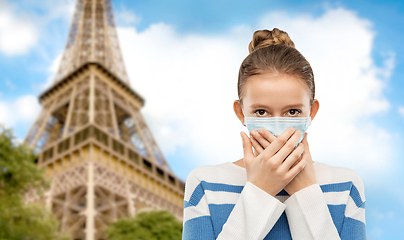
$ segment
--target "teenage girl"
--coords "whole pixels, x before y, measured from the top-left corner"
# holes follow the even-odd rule
[[[234,240],[289,239],[316,240],[366,240],[365,219],[365,198],[362,180],[354,171],[344,168],[334,167],[312,160],[305,130],[300,130],[292,125],[278,135],[263,128],[251,130],[250,137],[241,132],[243,145],[244,157],[238,161],[199,167],[191,172],[186,181],[184,201],[184,211],[183,240],[207,239]],[[271,31],[265,30],[256,31],[249,45],[249,54],[241,64],[238,80],[238,99],[234,103],[233,108],[239,120],[244,126],[247,119],[259,119],[270,127],[273,119],[287,120],[283,123],[306,118],[313,121],[319,109],[319,103],[315,96],[314,76],[310,64],[296,48],[286,32],[275,28]]]

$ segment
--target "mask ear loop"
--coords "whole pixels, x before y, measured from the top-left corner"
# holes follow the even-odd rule
[[[310,118],[310,123],[312,121],[311,114],[311,108],[307,117]]]
[[[245,120],[246,116],[242,108],[242,111],[244,118],[243,124],[246,128]]]
[[[310,114],[311,114],[311,112],[310,110],[308,117],[307,115],[308,121],[306,121],[306,125],[309,125],[307,127],[311,125],[312,121]]]

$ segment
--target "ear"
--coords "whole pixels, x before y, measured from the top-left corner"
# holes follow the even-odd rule
[[[245,126],[244,119],[244,113],[243,113],[241,104],[239,100],[235,100],[233,104],[233,108],[236,115],[242,124]]]
[[[315,98],[311,107],[310,114],[311,120],[313,120],[317,113],[319,109],[319,101],[316,99]]]

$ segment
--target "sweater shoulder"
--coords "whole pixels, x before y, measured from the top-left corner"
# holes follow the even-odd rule
[[[233,164],[229,162],[213,165],[208,165],[200,166],[192,170],[188,175],[187,179],[185,183],[185,195],[191,194],[202,182],[211,183],[216,183],[229,185],[240,186],[244,186],[247,181],[247,177],[246,173],[244,169]]]
[[[358,173],[351,169],[343,167],[337,167],[329,165],[324,163],[316,162],[314,165],[316,173],[317,180],[325,183],[330,182],[330,183],[335,182],[345,182],[349,181],[356,182],[362,181],[362,180]]]
[[[192,170],[187,177],[187,181],[192,179],[194,180],[210,182],[214,183],[237,184],[246,184],[243,180],[245,174],[245,170],[240,167],[236,166],[229,162],[225,162],[227,163],[223,163],[215,165],[206,165],[200,166]]]
[[[362,180],[359,174],[353,170],[348,168],[342,167],[337,167],[333,166],[323,163],[316,162],[314,165],[315,169],[317,182],[321,185],[334,184],[350,184],[358,191],[360,195],[364,198],[364,185]]]

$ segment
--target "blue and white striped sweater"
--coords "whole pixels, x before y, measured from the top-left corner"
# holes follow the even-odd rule
[[[363,183],[359,176],[354,171],[344,168],[338,168],[316,162],[314,164],[318,184],[311,186],[296,193],[291,197],[284,191],[273,197],[246,180],[246,174],[245,169],[229,162],[217,165],[197,167],[187,177],[184,200],[184,221],[183,240],[198,239],[208,240],[213,239],[250,240],[273,239],[319,239],[323,240],[330,239],[353,239],[357,240],[366,239],[365,222],[365,203]]]

